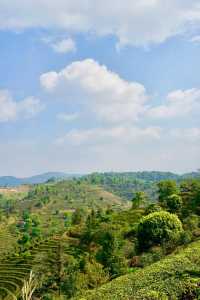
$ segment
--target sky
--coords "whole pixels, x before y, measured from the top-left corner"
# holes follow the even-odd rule
[[[114,0],[56,0],[0,0],[0,175],[28,176],[49,171],[60,171],[68,173],[82,173],[108,171],[135,171],[148,170],[171,171],[179,173],[196,171],[200,166],[200,0]]]

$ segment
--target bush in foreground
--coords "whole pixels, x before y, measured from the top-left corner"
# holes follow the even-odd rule
[[[178,217],[174,214],[169,213],[169,212],[162,211],[160,212],[155,212],[148,215],[142,218],[138,226],[138,238],[140,249],[143,250],[147,249],[154,245],[157,245],[164,244],[169,242],[176,243],[179,239],[182,232],[183,231],[182,224]]]

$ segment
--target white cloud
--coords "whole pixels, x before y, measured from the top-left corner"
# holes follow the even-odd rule
[[[1,0],[0,5],[0,28],[4,29],[19,30],[29,28],[59,29],[63,31],[80,32],[92,32],[98,35],[108,35],[112,34],[116,36],[121,44],[141,45],[143,46],[154,43],[160,43],[173,36],[191,32],[200,27],[200,6],[198,0],[169,0],[165,1],[161,0],[142,0],[138,1],[126,0],[112,0],[108,1],[102,0],[91,0],[87,1],[77,0],[60,0],[56,1],[42,0]]]
[[[194,88],[186,90],[176,90],[169,93],[165,98],[162,104],[154,106],[147,102],[150,98],[147,94],[145,87],[141,84],[136,82],[128,82],[115,73],[107,69],[108,68],[91,59],[87,59],[82,61],[73,62],[65,68],[58,72],[50,72],[43,74],[40,78],[41,84],[45,90],[54,95],[60,94],[67,101],[80,102],[87,112],[89,112],[102,121],[109,123],[132,123],[138,121],[148,119],[165,119],[189,117],[198,117],[200,113],[200,89]]]
[[[32,97],[25,98],[24,100],[18,102],[14,100],[8,90],[0,90],[0,122],[5,122],[12,121],[16,120],[20,118],[30,118],[34,116],[41,111],[44,107],[43,103],[42,105],[39,99]]]
[[[63,54],[65,53],[74,52],[76,51],[76,45],[73,39],[69,38],[65,39],[64,39],[60,41],[58,41],[52,44],[51,45],[52,48],[55,52]]]
[[[121,127],[101,128],[95,128],[84,130],[85,129],[79,130],[73,130],[69,131],[66,135],[57,139],[56,143],[59,145],[66,143],[77,146],[82,144],[91,145],[100,145],[117,143],[118,144],[131,144],[135,142],[153,140],[159,140],[161,133],[161,129],[158,127],[149,127],[145,128],[129,127],[119,126]]]
[[[70,122],[76,120],[79,116],[79,114],[77,113],[68,114],[66,113],[59,113],[58,115],[57,113],[57,117],[56,115],[57,119],[58,119],[65,122]]]
[[[31,118],[33,117],[43,110],[45,106],[40,101],[40,100],[34,97],[28,97],[21,101],[17,104],[17,114],[20,115],[25,118]]]
[[[16,117],[17,105],[15,101],[14,103],[8,91],[2,90],[0,90],[0,122],[4,122],[15,119]]]
[[[48,91],[54,90],[57,85],[58,81],[58,74],[56,72],[52,71],[53,72],[49,72],[41,75],[40,80],[42,86]]]
[[[196,43],[200,43],[200,35],[196,35],[198,36],[193,36],[190,40],[191,42]]]
[[[167,96],[165,103],[156,107],[151,108],[148,112],[147,110],[147,115],[151,117],[152,118],[160,118],[164,119],[171,118],[183,117],[196,114],[196,115],[200,113],[200,89],[198,89],[192,88],[194,89],[184,90],[177,90],[170,93]]]
[[[108,123],[131,122],[137,121],[140,115],[144,112],[146,108],[145,104],[148,98],[144,86],[138,83],[125,81],[117,74],[108,70],[106,66],[102,65],[91,59],[86,59],[86,60],[74,62],[59,72],[51,72],[41,75],[40,79],[42,87],[54,95],[62,91],[62,96],[67,99],[71,99],[74,97],[73,101],[83,101],[87,111],[89,111],[94,114],[99,119]]]

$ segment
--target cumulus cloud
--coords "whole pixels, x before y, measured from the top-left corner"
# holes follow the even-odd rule
[[[5,122],[12,121],[16,120],[20,118],[30,118],[34,116],[42,110],[44,109],[44,105],[42,104],[41,103],[39,99],[32,97],[28,97],[21,101],[15,101],[12,97],[9,91],[5,90],[0,90],[0,122]]]
[[[49,72],[41,75],[40,79],[42,87],[50,93],[55,94],[61,91],[63,92],[63,97],[66,97],[66,100],[73,97],[72,94],[76,93],[76,97],[75,101],[79,101],[80,99],[85,99],[84,104],[88,110],[95,114],[97,118],[108,123],[131,122],[136,121],[140,115],[147,109],[145,104],[148,98],[146,91],[143,85],[136,82],[129,82],[124,80],[117,74],[107,69],[108,68],[91,59],[86,59],[86,60],[74,62],[59,72]]]
[[[58,72],[53,71],[41,75],[40,80],[42,87],[48,92],[53,95],[61,93],[62,97],[67,101],[73,101],[78,102],[82,101],[81,104],[85,109],[96,116],[100,120],[109,123],[132,123],[142,119],[167,119],[199,116],[200,110],[200,89],[196,88],[185,90],[175,90],[166,95],[162,104],[154,106],[148,101],[150,97],[147,93],[145,88],[142,84],[135,82],[130,82],[123,79],[118,74],[108,70],[106,66],[100,64],[92,59],[85,59],[87,60],[73,62],[65,68]]]
[[[146,114],[152,118],[160,118],[165,119],[169,118],[184,117],[189,115],[198,114],[200,113],[200,90],[198,89],[192,88],[194,89],[184,90],[177,90],[172,92],[167,95],[165,103],[156,107],[151,108]]]
[[[198,0],[170,0],[166,1],[160,0],[142,0],[138,1],[126,0],[122,1],[118,0],[112,0],[108,1],[102,0],[90,1],[75,0],[60,0],[56,1],[40,0],[2,0],[0,4],[0,28],[13,30],[31,28],[59,29],[69,32],[93,32],[98,35],[115,35],[118,39],[121,45],[127,44],[143,46],[154,43],[160,43],[173,36],[191,32],[199,27],[200,22],[200,6]]]
[[[77,146],[82,145],[87,145],[114,144],[114,143],[131,145],[136,142],[151,141],[159,141],[162,134],[171,140],[180,134],[186,137],[190,136],[197,139],[199,131],[196,129],[188,129],[183,131],[176,129],[168,131],[160,128],[152,126],[151,121],[163,119],[175,119],[185,117],[199,116],[200,110],[200,90],[195,88],[187,90],[178,90],[170,92],[166,97],[162,105],[152,106],[149,100],[150,98],[142,84],[135,82],[128,82],[115,73],[111,71],[105,66],[91,59],[74,62],[57,72],[53,71],[41,75],[40,79],[42,87],[50,94],[52,98],[60,98],[65,99],[66,105],[76,104],[82,111],[82,118],[85,114],[87,120],[93,120],[95,124],[85,129],[73,129],[57,139],[55,143],[62,145],[66,143]],[[71,121],[77,118],[77,114],[66,114],[60,113],[57,118],[67,121]],[[100,127],[95,125],[98,119],[100,122]]]
[[[169,93],[164,99],[162,104],[154,105],[144,86],[139,83],[125,80],[105,66],[91,59],[73,62],[60,71],[54,71],[42,74],[40,78],[41,84],[51,99],[63,99],[68,107],[72,108],[79,107],[80,116],[80,123],[66,129],[66,133],[58,136],[53,145],[57,152],[68,151],[73,156],[67,164],[73,163],[82,169],[99,170],[116,169],[120,170],[143,169],[177,170],[181,171],[194,169],[199,158],[200,138],[200,132],[198,127],[191,127],[196,126],[200,111],[200,90],[195,88],[186,90],[176,90]],[[167,126],[159,121],[162,119],[173,120]],[[179,120],[184,117],[184,121],[190,120],[189,124]],[[155,126],[155,120],[159,120],[158,127]],[[191,159],[187,160],[189,154]]]

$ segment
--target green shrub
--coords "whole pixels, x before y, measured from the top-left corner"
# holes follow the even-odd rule
[[[138,238],[140,249],[147,249],[154,245],[164,244],[169,242],[174,243],[175,243],[179,240],[181,232],[183,231],[181,222],[177,216],[168,212],[162,211],[160,212],[155,212],[148,215],[142,218],[138,226]]]
[[[176,182],[173,180],[163,180],[158,183],[158,197],[159,203],[163,206],[167,205],[166,204],[166,199],[170,196],[174,194],[179,194],[179,191]]]
[[[168,208],[170,212],[174,213],[180,211],[181,208],[183,203],[182,200],[182,199],[179,195],[175,194],[173,194],[169,196],[166,199],[167,208]]]
[[[183,245],[189,244],[192,240],[193,236],[191,232],[187,230],[188,231],[184,231],[181,233],[180,240],[180,244],[185,244]]]
[[[200,220],[199,221],[199,216],[195,215],[196,214],[192,214],[184,220],[184,228],[185,228],[191,231],[197,229],[198,229]]]
[[[152,247],[149,252],[145,252],[141,255],[140,260],[141,266],[144,267],[145,267],[155,262],[160,260],[164,256],[164,252],[162,248],[160,247]]]

